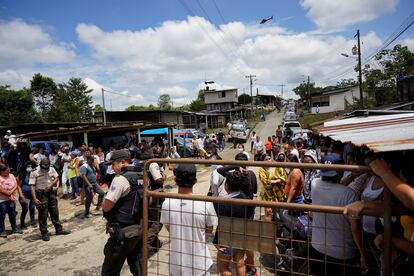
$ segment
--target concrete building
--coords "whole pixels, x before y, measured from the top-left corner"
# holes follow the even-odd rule
[[[339,111],[343,111],[350,105],[354,104],[354,99],[360,99],[359,89],[358,85],[353,86],[322,91],[318,93],[312,94],[311,101],[312,106],[311,113],[316,114],[317,107],[319,109],[319,113],[325,113]],[[367,93],[363,93],[363,97],[367,97]]]
[[[232,109],[234,109],[238,104],[238,93],[237,89],[215,90],[209,90],[207,86],[207,88],[205,91],[205,102],[207,110],[208,111],[226,111]]]

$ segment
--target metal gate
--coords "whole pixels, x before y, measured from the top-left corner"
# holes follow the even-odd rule
[[[289,221],[283,220],[269,221],[263,221],[260,217],[252,220],[229,217],[218,217],[218,243],[220,247],[251,251],[255,252],[256,256],[260,255],[260,261],[255,265],[259,275],[310,275],[310,265],[320,263],[325,267],[330,264],[335,264],[335,260],[313,258],[310,253],[311,247],[311,240],[309,236],[305,238],[299,237],[293,230],[284,234],[283,229],[289,225]],[[293,163],[245,161],[232,161],[181,159],[152,159],[145,163],[144,184],[143,225],[143,261],[143,269],[144,275],[169,275],[168,260],[167,254],[174,254],[174,249],[168,249],[169,246],[162,247],[154,257],[148,260],[148,225],[154,221],[149,221],[148,213],[152,210],[149,204],[150,199],[177,199],[207,202],[218,204],[227,204],[265,208],[271,208],[277,212],[290,213],[303,213],[310,214],[314,212],[329,214],[343,214],[344,207],[321,205],[289,203],[227,198],[151,191],[148,188],[148,171],[150,163],[191,164],[213,165],[211,164],[262,167],[275,167],[309,169],[369,172],[369,167],[363,166]],[[383,275],[391,275],[391,208],[390,191],[384,186],[384,208],[382,214],[376,214],[365,209],[362,214],[383,217],[384,229]],[[300,228],[307,228],[308,234],[312,226],[310,220],[300,223]],[[298,223],[296,215],[288,216],[291,224],[290,230]],[[349,264],[345,262],[337,262],[343,269],[358,266],[354,264]],[[160,211],[160,205],[157,205],[153,211]],[[209,275],[207,270],[199,275]],[[214,251],[214,247],[210,245],[210,251]],[[167,234],[164,238],[170,238]],[[326,243],[324,247],[330,247]],[[190,257],[192,253],[188,253]]]

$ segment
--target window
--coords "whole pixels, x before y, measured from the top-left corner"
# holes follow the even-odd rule
[[[319,96],[317,97],[312,97],[312,106],[315,107],[320,106],[318,107],[325,106],[329,106],[330,104],[330,100],[329,96]]]
[[[219,91],[219,96],[218,94],[219,98],[225,98],[226,96],[226,91]]]

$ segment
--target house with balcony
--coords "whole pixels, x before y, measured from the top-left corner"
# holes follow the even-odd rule
[[[207,87],[205,91],[205,102],[207,110],[208,111],[227,111],[236,108],[238,104],[238,93],[237,89],[214,90],[211,90]]]

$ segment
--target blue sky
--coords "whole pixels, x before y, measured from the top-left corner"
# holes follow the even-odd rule
[[[177,105],[188,103],[203,86],[204,80],[215,80],[217,87],[238,87],[240,93],[247,90],[248,83],[244,76],[253,73],[258,77],[255,86],[262,93],[280,93],[280,85],[285,84],[285,95],[292,96],[288,91],[302,81],[307,74],[319,85],[333,84],[345,77],[355,77],[352,67],[355,60],[341,57],[340,52],[349,52],[355,42],[353,35],[360,28],[363,43],[362,50],[365,56],[374,51],[414,10],[414,0],[361,0],[335,1],[319,0],[285,1],[204,0],[110,1],[30,1],[2,0],[0,4],[0,40],[7,42],[0,46],[0,83],[9,84],[16,88],[27,86],[33,73],[40,72],[53,78],[58,82],[67,81],[71,76],[81,77],[94,91],[94,100],[99,101],[99,91],[101,87],[122,93],[125,97],[112,95],[113,110],[120,110],[131,104],[144,104],[155,103],[159,94],[169,93]],[[414,49],[414,28],[412,27],[396,41]],[[263,25],[257,24],[261,19],[273,15],[275,19]]]

